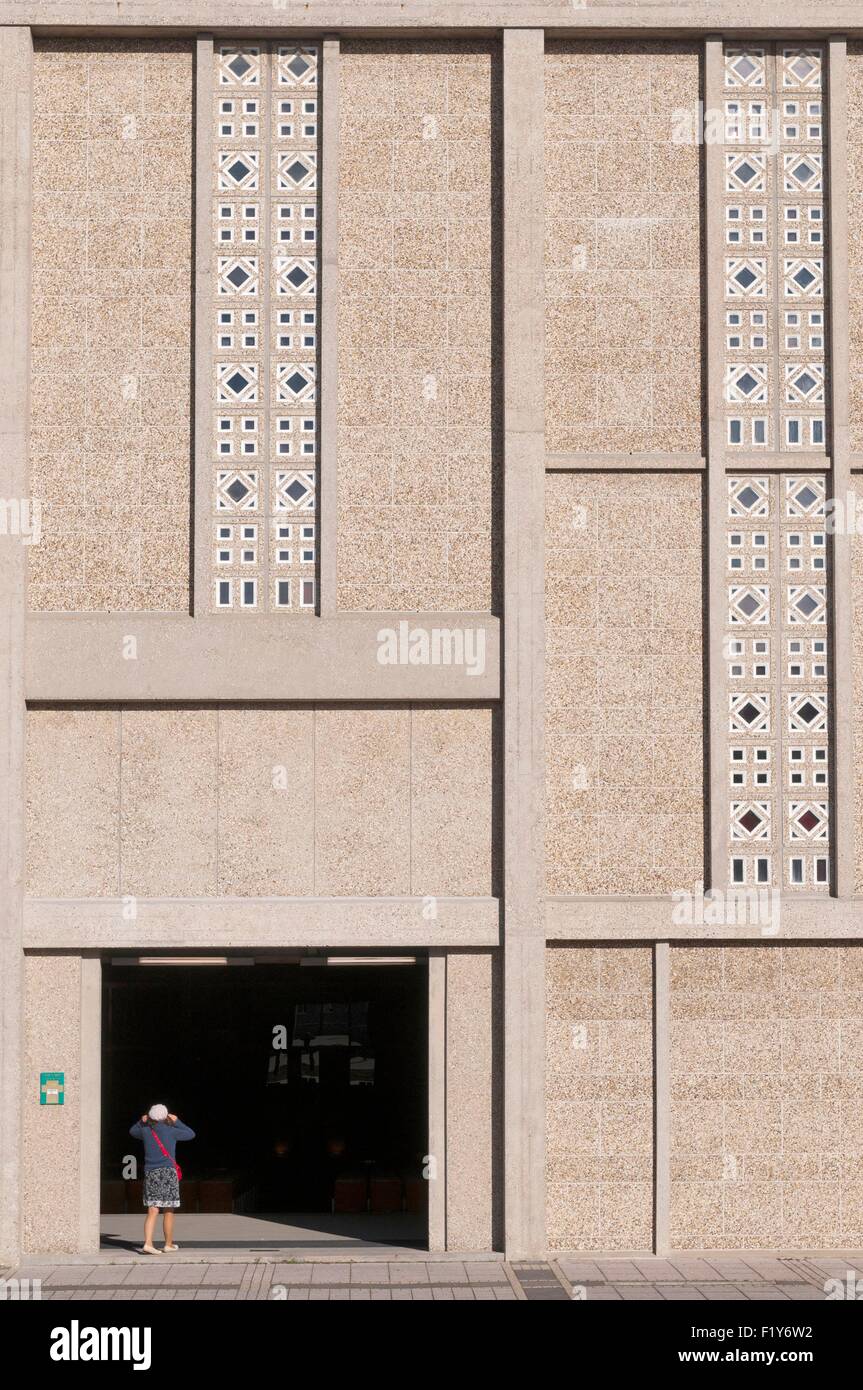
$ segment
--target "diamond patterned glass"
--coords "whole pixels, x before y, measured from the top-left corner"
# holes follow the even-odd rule
[[[729,828],[730,884],[810,892],[829,891],[829,737],[827,643],[827,591],[824,475],[785,474],[774,476],[728,477],[728,602],[726,647],[729,675]]]
[[[317,554],[317,441],[318,279],[319,45],[277,42],[254,44],[216,43],[214,71],[214,396],[215,400],[212,601],[215,609],[315,611]]]
[[[728,447],[732,451],[825,451],[828,426],[825,372],[825,240],[823,103],[822,80],[824,52],[821,46],[780,44],[726,45],[724,62],[725,274],[725,405]]]

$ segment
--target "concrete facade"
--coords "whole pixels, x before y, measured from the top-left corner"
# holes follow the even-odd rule
[[[122,952],[410,951],[428,958],[429,1249],[535,1259],[583,1252],[834,1251],[863,1246],[859,1115],[863,1069],[863,793],[861,787],[863,553],[846,498],[863,471],[863,242],[863,20],[854,4],[748,4],[691,4],[338,5],[198,4],[129,8],[0,2],[1,304],[13,348],[0,363],[4,532],[0,536],[0,943],[0,1260],[98,1250],[99,1154],[80,1139],[100,1123],[101,963]],[[35,1083],[47,1065],[66,1071],[65,1106],[39,1107]],[[762,105],[785,102],[772,144]],[[41,503],[41,536],[27,534],[28,500]],[[835,497],[848,515],[836,532],[824,520]]]

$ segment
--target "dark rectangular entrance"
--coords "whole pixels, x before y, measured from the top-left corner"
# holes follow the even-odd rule
[[[196,1130],[196,1140],[177,1146],[183,1173],[182,1218],[231,1214],[274,1221],[288,1214],[314,1238],[315,1229],[350,1230],[393,1233],[394,1243],[426,1244],[427,1184],[422,1176],[428,1129],[427,962],[422,958],[401,963],[343,956],[266,962],[145,964],[137,957],[105,964],[103,972],[102,1211],[142,1217],[139,1177],[124,1176],[124,1158],[141,1150],[128,1133],[130,1124],[152,1104],[161,1101]],[[197,1230],[212,1235],[212,1226],[200,1219]],[[259,1244],[242,1238],[217,1243]]]

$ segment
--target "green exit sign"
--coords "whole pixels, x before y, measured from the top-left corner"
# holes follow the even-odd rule
[[[40,1073],[40,1105],[63,1105],[65,1090],[65,1074],[61,1072]]]

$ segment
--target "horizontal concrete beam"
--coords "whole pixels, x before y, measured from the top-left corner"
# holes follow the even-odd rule
[[[703,456],[694,454],[609,453],[597,454],[579,453],[550,453],[545,456],[545,471],[692,471],[703,470],[707,464]]]
[[[548,453],[545,458],[546,472],[559,471],[600,472],[608,471],[663,472],[681,472],[702,471],[706,469],[706,458],[697,454],[617,453]],[[725,470],[728,474],[808,470],[829,471],[831,467],[831,457],[823,452],[808,451],[796,454],[776,452],[752,453],[726,456]],[[852,456],[852,466],[863,469],[863,455]],[[854,456],[858,461],[853,465]]]
[[[321,0],[313,6],[302,0],[160,0],[59,0],[1,0],[0,24],[32,25],[39,32],[66,32],[85,25],[109,31],[252,30],[260,34],[282,30],[318,32],[325,29],[397,31],[406,28],[430,30],[530,27],[569,32],[630,30],[703,32],[725,30],[744,32],[780,28],[783,33],[861,30],[863,23],[858,0],[785,0],[666,0],[666,4],[643,0],[628,3],[594,0],[463,0],[406,0],[398,6],[390,0]]]
[[[186,702],[250,701],[493,700],[499,696],[499,621],[477,613],[343,614],[318,618],[207,616],[199,617],[131,614],[30,615],[26,643],[26,695],[29,702],[181,701]],[[427,640],[429,664],[422,664]]]
[[[734,903],[732,893],[716,902],[695,895],[686,903],[668,897],[614,898],[553,897],[546,900],[546,936],[549,941],[580,940],[751,940],[755,941],[863,939],[863,898],[842,901],[826,897],[783,897],[767,892]]]
[[[30,950],[227,949],[406,947],[492,947],[499,944],[499,905],[495,898],[414,897],[346,898],[255,898],[135,899],[130,897],[95,899],[25,899],[23,947]]]

